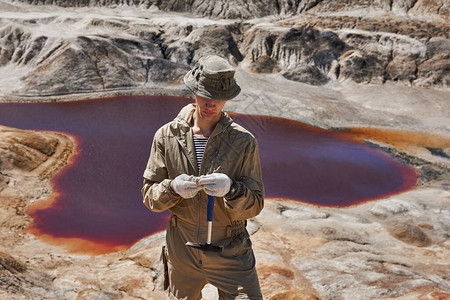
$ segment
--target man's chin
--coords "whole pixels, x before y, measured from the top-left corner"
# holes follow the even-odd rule
[[[216,113],[212,112],[203,112],[202,114],[204,118],[212,119],[216,117],[217,115]]]

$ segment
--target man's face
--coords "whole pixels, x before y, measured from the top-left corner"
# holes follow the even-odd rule
[[[226,102],[226,100],[213,100],[209,99],[196,95],[195,94],[196,102],[197,106],[202,117],[206,119],[215,119],[220,118],[221,112]]]

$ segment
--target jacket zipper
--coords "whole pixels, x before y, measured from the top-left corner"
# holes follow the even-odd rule
[[[191,156],[190,156],[188,151],[183,144],[180,139],[176,136],[175,135],[176,140],[177,140],[181,147],[183,152],[188,159],[189,162],[193,168],[197,176],[199,175],[197,170],[196,166],[192,160]]]
[[[196,173],[197,177],[199,175],[199,171],[197,170],[197,166],[194,164],[188,151],[183,144],[179,138],[180,137],[175,136],[176,139],[180,145],[184,154],[188,159],[188,160]],[[197,241],[201,242],[200,241],[200,231],[201,225],[200,227],[201,217],[200,219],[201,211],[201,205],[202,201],[197,201],[198,203],[198,220],[197,225],[198,223],[197,230]],[[201,197],[201,195],[197,195],[197,197]],[[206,150],[206,145],[205,148]]]

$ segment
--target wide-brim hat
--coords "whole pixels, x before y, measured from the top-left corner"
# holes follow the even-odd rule
[[[237,96],[241,90],[234,78],[235,71],[228,61],[223,58],[216,55],[210,55],[199,59],[194,68],[187,73],[184,78],[184,82],[186,85],[193,93],[202,97],[214,100],[229,100]]]

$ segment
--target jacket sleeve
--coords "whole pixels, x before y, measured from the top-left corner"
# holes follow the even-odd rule
[[[155,212],[161,212],[174,206],[183,199],[180,196],[173,192],[170,186],[171,179],[168,178],[168,174],[165,157],[165,148],[164,141],[161,129],[155,133],[149,159],[144,174],[143,188],[141,190],[143,197],[143,203],[151,210]]]
[[[231,195],[227,194],[224,198],[225,204],[228,210],[228,213],[233,220],[244,220],[258,215],[264,207],[264,186],[262,180],[262,176],[260,159],[257,142],[253,139],[253,143],[250,144],[243,159],[242,170],[240,178],[234,178],[237,185],[236,190]]]

